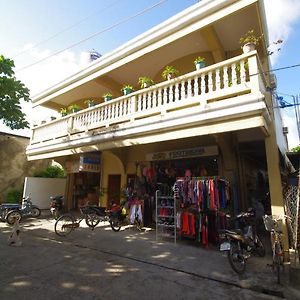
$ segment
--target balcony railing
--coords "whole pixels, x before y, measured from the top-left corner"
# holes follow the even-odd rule
[[[151,117],[155,115],[164,115],[175,110],[177,111],[189,107],[197,105],[204,109],[207,105],[213,102],[226,99],[230,100],[229,98],[249,93],[263,92],[265,88],[265,80],[261,74],[260,65],[257,57],[256,50],[207,67],[158,84],[98,105],[94,107],[82,110],[78,112],[33,128],[31,143],[32,144],[55,139],[81,132],[85,132],[95,129],[106,128],[112,125],[126,123],[131,124],[137,120]]]

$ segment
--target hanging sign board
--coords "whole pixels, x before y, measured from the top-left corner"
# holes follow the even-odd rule
[[[147,154],[146,156],[146,160],[149,161],[170,160],[182,159],[187,158],[195,157],[216,156],[218,155],[218,147],[216,146],[208,146],[206,147],[201,147],[185,149],[170,151],[160,152]]]
[[[91,154],[80,155],[79,166],[79,171],[90,172],[100,172],[100,155],[98,154],[95,155]]]
[[[87,154],[80,155],[79,159],[66,161],[65,166],[66,172],[69,173],[79,173],[80,171],[85,172],[100,172],[100,165],[101,159],[100,154]]]

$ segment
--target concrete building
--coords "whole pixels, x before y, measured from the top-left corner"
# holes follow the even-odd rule
[[[92,99],[98,104],[33,128],[30,143],[26,152],[29,160],[53,158],[66,168],[69,174],[66,193],[70,208],[75,206],[83,191],[94,190],[103,206],[110,205],[110,201],[120,201],[122,187],[146,174],[140,175],[145,168],[157,172],[161,169],[175,170],[176,176],[183,176],[185,170],[190,169],[194,177],[219,176],[229,181],[232,194],[231,209],[237,212],[252,205],[253,191],[259,190],[263,193],[259,197],[263,200],[265,191],[270,188],[272,214],[283,214],[283,201],[281,175],[286,167],[286,139],[283,133],[280,114],[274,95],[276,84],[275,76],[269,72],[270,68],[267,45],[269,44],[263,1],[259,0],[203,0],[121,46],[113,51],[102,56],[86,68],[36,96],[33,100],[34,106],[43,106],[58,110],[76,104],[83,109],[86,100]],[[244,54],[238,39],[251,29],[262,39],[256,49]],[[180,75],[170,80],[162,79],[161,75],[166,65],[173,66],[180,71]],[[147,88],[140,88],[137,83],[140,76],[150,76],[157,83]],[[194,60],[199,56],[205,58],[206,67],[195,71]],[[124,84],[133,85],[135,92],[123,96],[120,90]],[[102,95],[109,92],[115,97],[105,103]],[[264,182],[260,188],[258,180],[260,175]],[[153,197],[152,189],[143,192]],[[100,195],[99,190],[106,192]]]

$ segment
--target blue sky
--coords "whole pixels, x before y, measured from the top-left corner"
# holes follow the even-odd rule
[[[85,64],[87,51],[95,49],[102,54],[106,53],[197,2],[196,0],[166,0],[161,4],[139,16],[132,19],[79,45],[68,50],[61,54],[22,71],[17,71],[26,66],[48,56],[114,24],[158,3],[161,0],[54,0],[50,1],[40,0],[0,0],[1,17],[0,22],[0,53],[15,60],[16,74],[30,89],[33,95],[76,71]],[[299,45],[300,35],[300,0],[265,0],[267,19],[269,26],[270,43],[280,38],[284,40],[281,51],[271,56],[271,60],[274,68],[284,67],[300,63]],[[300,74],[300,67],[276,72],[278,83],[278,93],[294,95],[300,94],[299,82]],[[299,144],[293,108],[280,109],[284,116],[284,125],[289,127],[289,140],[290,148]],[[70,29],[45,42],[41,43],[56,34],[76,24],[77,25]],[[28,105],[24,105],[25,112],[29,113],[32,108]],[[284,96],[284,100],[292,102],[292,97]],[[44,114],[39,113],[36,118]],[[37,47],[31,48],[38,43]],[[2,125],[0,130],[4,130]]]

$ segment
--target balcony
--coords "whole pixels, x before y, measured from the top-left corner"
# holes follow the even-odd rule
[[[264,127],[267,131],[267,124],[270,119],[268,106],[264,97],[266,82],[256,50],[221,62],[207,67],[155,85],[98,105],[33,128],[30,144],[27,149],[27,154],[30,159],[63,155],[67,151],[73,154],[74,149],[95,144],[101,145],[100,149],[105,149],[163,140],[162,135],[181,130],[181,137],[206,134],[257,127]],[[197,133],[191,132],[197,128]]]

